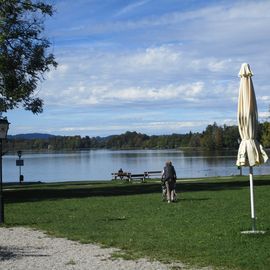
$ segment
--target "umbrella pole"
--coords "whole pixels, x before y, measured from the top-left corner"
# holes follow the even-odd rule
[[[250,196],[251,210],[252,226],[252,231],[256,231],[256,227],[255,214],[254,199],[254,195],[253,180],[253,167],[250,166],[250,171],[249,175],[250,183]]]

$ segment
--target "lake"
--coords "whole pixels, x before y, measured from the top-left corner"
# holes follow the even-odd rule
[[[183,150],[86,150],[81,151],[51,152],[38,153],[23,152],[24,165],[21,169],[24,176],[24,181],[38,181],[47,182],[70,181],[99,180],[111,180],[111,173],[116,172],[121,168],[125,171],[136,173],[142,173],[145,171],[162,170],[166,160],[171,160],[176,170],[178,178],[190,178],[212,176],[219,176],[238,175],[239,171],[235,165],[237,152],[233,151],[211,152]],[[16,160],[19,156],[10,154],[3,157],[3,182],[19,182],[19,167],[16,166]],[[254,174],[270,174],[270,164],[269,163],[254,168]],[[247,174],[249,169],[244,168],[242,173]]]

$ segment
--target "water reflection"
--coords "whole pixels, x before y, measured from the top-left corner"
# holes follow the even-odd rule
[[[103,180],[107,180],[111,179],[111,173],[118,171],[119,168],[134,173],[143,173],[144,171],[161,170],[166,160],[172,160],[179,178],[196,177],[215,176],[236,175],[240,173],[235,165],[237,151],[222,151],[216,152],[181,150],[125,150],[121,151],[117,150],[90,150],[88,151],[52,152],[42,153],[26,153],[23,157],[25,166],[21,168],[24,175],[25,181],[44,181],[48,182],[59,181]],[[18,181],[18,167],[14,166],[18,155],[6,155],[3,160],[4,164],[3,169],[4,181]],[[254,169],[255,174],[270,174],[269,163]]]

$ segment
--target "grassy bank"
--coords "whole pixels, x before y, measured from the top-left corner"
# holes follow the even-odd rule
[[[178,202],[173,204],[161,203],[160,184],[155,182],[126,184],[115,182],[94,183],[90,182],[46,184],[39,184],[20,186],[13,185],[5,187],[5,203],[6,225],[11,226],[23,225],[44,230],[53,235],[65,237],[85,243],[90,242],[97,242],[107,246],[115,246],[124,249],[126,258],[147,257],[165,261],[179,260],[190,264],[209,265],[231,269],[269,270],[270,260],[269,254],[270,246],[270,176],[255,176],[255,202],[258,220],[258,229],[269,231],[264,235],[244,235],[239,232],[251,229],[249,197],[249,185],[247,177],[235,177],[202,179],[197,181],[183,181],[178,183]]]

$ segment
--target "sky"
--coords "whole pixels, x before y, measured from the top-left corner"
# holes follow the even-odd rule
[[[249,63],[254,74],[253,79],[257,100],[260,121],[269,120],[270,90],[270,34],[270,1],[203,0],[73,0],[49,0],[56,10],[54,16],[46,19],[44,35],[51,41],[50,51],[55,55],[58,67],[45,75],[45,80],[37,86],[36,95],[44,99],[44,113],[37,115],[19,108],[7,113],[11,135],[36,132],[58,135],[105,136],[132,131],[153,135],[194,132],[201,132],[210,124],[215,122],[219,125],[236,125],[239,80],[238,73],[243,62]]]

